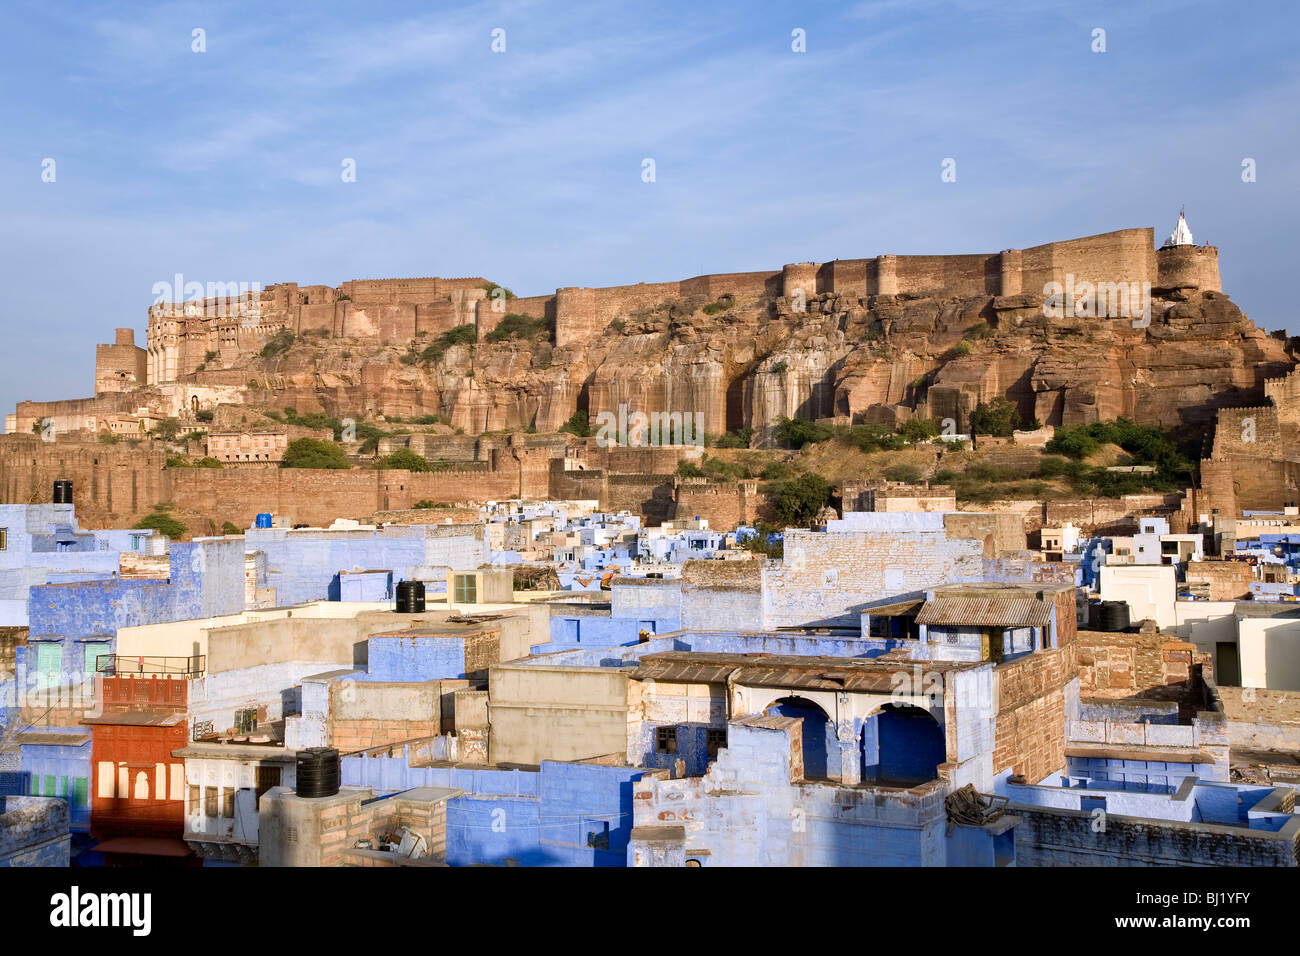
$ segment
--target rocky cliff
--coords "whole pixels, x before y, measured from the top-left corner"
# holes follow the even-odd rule
[[[1185,288],[1154,291],[1149,319],[1058,315],[1037,295],[943,297],[916,293],[859,297],[825,292],[800,301],[769,295],[742,300],[677,297],[615,319],[582,343],[556,346],[545,330],[500,341],[451,345],[438,357],[422,358],[429,341],[382,347],[344,338],[301,336],[282,356],[249,358],[192,376],[196,382],[243,384],[249,404],[351,416],[415,417],[433,413],[470,433],[503,429],[557,430],[580,408],[595,416],[626,404],[630,410],[702,413],[709,434],[750,427],[760,443],[779,416],[896,423],[915,415],[951,419],[962,431],[975,404],[1002,395],[1016,403],[1024,419],[1050,424],[1074,424],[1123,416],[1168,428],[1208,425],[1219,407],[1248,405],[1262,398],[1264,378],[1283,375],[1296,364],[1285,339],[1258,329],[1223,293]]]

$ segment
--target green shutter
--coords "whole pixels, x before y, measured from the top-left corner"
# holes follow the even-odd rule
[[[73,778],[72,785],[72,805],[78,807],[84,807],[88,805],[88,778],[83,777]]]
[[[48,796],[57,796],[56,782],[56,778],[53,774],[44,776],[43,795]]]
[[[38,774],[32,773],[29,780],[29,796],[40,796],[40,777]]]
[[[37,657],[38,687],[42,689],[57,686],[60,682],[60,678],[62,663],[62,644],[58,642],[39,642],[37,646]]]
[[[105,655],[109,653],[109,644],[105,642],[89,642],[84,645],[84,661],[83,676],[92,678],[96,675],[97,660],[100,655]]]

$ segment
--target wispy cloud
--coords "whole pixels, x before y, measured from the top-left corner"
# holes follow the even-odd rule
[[[1300,80],[1288,47],[1298,16],[1291,5],[1268,1],[1236,15],[1206,1],[1157,0],[1145,4],[880,0],[839,8],[770,3],[670,4],[400,3],[390,12],[341,1],[299,6],[176,4],[50,8],[28,0],[0,40],[0,82],[25,94],[0,99],[0,124],[10,135],[0,156],[0,207],[8,212],[0,255],[24,280],[0,308],[24,358],[0,377],[0,404],[86,393],[94,344],[118,324],[142,328],[151,284],[178,271],[212,280],[335,282],[362,275],[487,274],[522,293],[768,267],[790,261],[895,252],[988,251],[1129,226],[1170,227],[1179,202],[1187,202],[1195,231],[1221,245],[1225,284],[1266,325],[1289,321],[1287,225],[1299,212],[1295,110]],[[1260,180],[1246,187],[1237,171],[1243,155],[1258,159]],[[58,158],[58,183],[40,182],[41,158]],[[940,160],[957,160],[957,183],[940,182]],[[1107,29],[1107,53],[1090,51],[1092,28]],[[205,29],[207,53],[191,53],[192,29]],[[791,51],[793,28],[806,30],[807,53]],[[493,54],[491,30],[505,29],[507,52]],[[343,159],[356,159],[357,182],[341,181]],[[641,182],[641,161],[656,160],[656,182]]]

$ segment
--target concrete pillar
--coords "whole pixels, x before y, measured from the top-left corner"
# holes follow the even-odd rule
[[[839,721],[836,728],[836,736],[839,744],[840,760],[840,781],[842,785],[851,786],[861,783],[861,755],[859,747],[859,737],[855,721],[846,718]],[[848,705],[847,695],[841,695],[840,700],[841,714]]]

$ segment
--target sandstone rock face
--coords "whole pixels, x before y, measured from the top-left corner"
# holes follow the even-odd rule
[[[1221,292],[1175,289],[1153,297],[1149,316],[1111,318],[1055,314],[1039,295],[940,297],[914,293],[860,297],[825,292],[807,298],[805,311],[795,311],[797,300],[767,295],[706,314],[704,297],[679,298],[626,316],[586,342],[555,346],[546,336],[451,346],[436,361],[419,358],[423,343],[378,347],[343,338],[301,340],[280,358],[248,358],[218,371],[197,373],[193,381],[231,384],[257,380],[269,388],[248,391],[246,401],[346,417],[438,415],[468,433],[527,427],[553,432],[581,408],[594,420],[603,411],[699,413],[709,434],[749,427],[762,444],[780,416],[899,423],[914,415],[952,419],[961,431],[974,405],[1002,395],[1016,404],[1025,420],[1071,425],[1123,416],[1168,428],[1208,425],[1218,408],[1262,401],[1264,379],[1282,376],[1296,364],[1284,340],[1266,335]]]

